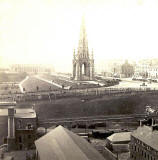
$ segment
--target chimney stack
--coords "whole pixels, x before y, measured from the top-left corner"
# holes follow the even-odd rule
[[[14,119],[14,115],[15,111],[13,107],[9,107],[11,108],[8,108],[8,138],[14,138],[15,136],[15,125],[14,122],[15,124]]]
[[[8,151],[14,150],[15,148],[15,122],[14,117],[15,111],[14,107],[10,107],[9,109],[8,107],[8,134],[7,141],[8,147]]]
[[[154,130],[158,131],[158,124],[154,124],[156,125],[152,125],[152,131],[156,131]]]

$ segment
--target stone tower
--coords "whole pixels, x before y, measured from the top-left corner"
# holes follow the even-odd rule
[[[73,79],[78,81],[87,80],[93,80],[94,78],[94,65],[93,50],[91,54],[89,54],[88,43],[86,32],[85,24],[85,20],[83,16],[80,32],[80,37],[77,51],[76,54],[74,49],[73,58]]]

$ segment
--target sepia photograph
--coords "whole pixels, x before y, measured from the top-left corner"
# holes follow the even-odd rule
[[[0,0],[0,160],[158,160],[158,0]]]

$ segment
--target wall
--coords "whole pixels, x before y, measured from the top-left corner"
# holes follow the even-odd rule
[[[16,149],[20,150],[27,149],[33,149],[34,147],[34,142],[36,138],[36,130],[37,126],[36,122],[36,118],[16,118],[15,122],[16,126],[16,134],[15,132],[16,139]],[[28,127],[27,127],[29,123],[30,124],[34,127],[29,129]]]
[[[102,153],[104,157],[108,160],[117,160],[117,156],[113,153],[107,148],[105,147]]]
[[[146,145],[146,144],[132,136],[131,136],[130,149],[130,154],[131,160],[133,159],[136,160],[156,160],[158,159],[158,155],[156,150],[155,150],[149,146]]]
[[[113,152],[120,153],[125,152],[129,152],[129,145],[127,144],[112,144]]]
[[[2,145],[4,141],[4,138],[7,138],[8,132],[8,116],[0,116],[0,145]]]

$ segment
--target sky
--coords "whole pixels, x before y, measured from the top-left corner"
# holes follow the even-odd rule
[[[28,64],[53,64],[56,71],[72,72],[72,60],[74,47],[77,50],[80,31],[81,19],[84,12],[85,18],[90,53],[93,48],[96,68],[103,66],[106,61],[110,59],[129,59],[138,61],[139,59],[150,58],[158,58],[158,0],[0,0],[0,65],[3,66],[14,63],[19,64],[23,63]]]

